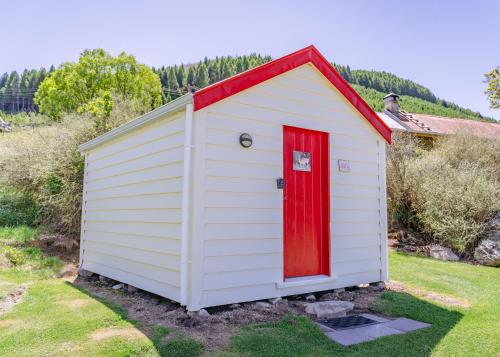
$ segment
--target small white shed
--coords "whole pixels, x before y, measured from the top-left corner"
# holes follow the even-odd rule
[[[311,46],[177,99],[81,146],[85,159],[85,169],[80,262],[81,268],[124,282],[176,301],[192,310],[218,305],[298,294],[387,280],[386,207],[386,142],[390,142],[391,130],[347,83],[315,47]]]

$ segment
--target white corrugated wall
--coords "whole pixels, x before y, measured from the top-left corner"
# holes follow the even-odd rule
[[[167,116],[95,148],[86,153],[86,171],[84,181],[84,199],[82,219],[81,256],[82,268],[133,285],[137,287],[178,301],[180,297],[181,204],[182,189],[183,149],[185,114],[182,112],[171,116]]]
[[[375,130],[312,65],[307,64],[205,108],[195,113],[195,128],[192,241],[191,309],[208,306],[280,296],[378,281],[386,277],[385,141]],[[331,228],[331,269],[334,280],[305,286],[279,287],[275,284],[283,278],[283,230],[282,191],[277,189],[275,178],[283,176],[282,161],[282,125],[287,125],[330,132]],[[239,146],[238,137],[243,131],[253,136],[253,145],[249,150]],[[338,172],[338,159],[350,160],[351,173]]]

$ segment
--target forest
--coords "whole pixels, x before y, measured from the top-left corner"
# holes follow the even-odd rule
[[[437,97],[429,89],[410,80],[401,78],[391,73],[386,72],[362,70],[351,70],[349,66],[332,64],[346,80],[351,83],[372,108],[377,111],[383,110],[382,98],[386,93],[393,92],[401,95],[401,108],[409,112],[420,113],[486,121],[496,121],[491,118],[482,116],[479,112],[474,111]],[[270,56],[264,56],[257,54],[251,54],[242,56],[224,56],[211,59],[205,58],[197,63],[170,66],[152,67],[153,71],[160,77],[163,94],[163,103],[168,102],[186,93],[188,84],[198,89],[272,60]],[[47,69],[26,69],[20,74],[16,71],[0,75],[0,112],[12,114],[22,112],[36,112],[37,108],[33,99],[40,83],[54,70],[54,65]]]

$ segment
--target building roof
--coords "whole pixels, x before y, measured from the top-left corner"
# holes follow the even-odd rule
[[[310,63],[316,67],[325,77],[380,134],[387,142],[391,143],[391,129],[343,78],[313,45],[228,78],[208,86],[192,94],[187,94],[121,126],[90,141],[80,146],[80,151],[84,152],[98,145],[157,119],[163,116],[179,110],[188,103],[193,103],[194,111],[200,110],[215,103],[279,75],[287,72],[305,64]]]
[[[465,132],[479,136],[500,139],[500,123],[483,122],[475,120],[470,120],[458,118],[453,118],[437,116],[425,114],[409,113],[401,110],[395,114],[386,110],[384,113],[378,113],[379,117],[390,127],[394,130],[413,132],[418,135],[427,136],[447,135]]]
[[[194,95],[194,111],[199,110],[203,108],[265,81],[279,75],[294,69],[307,63],[314,65],[340,92],[354,107],[382,136],[386,141],[390,143],[391,137],[391,130],[385,123],[335,69],[328,60],[312,45],[305,48],[262,65],[236,75],[206,87],[198,91]]]

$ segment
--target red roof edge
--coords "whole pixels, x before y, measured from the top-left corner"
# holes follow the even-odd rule
[[[194,95],[194,110],[196,111],[215,103],[274,77],[284,73],[307,63],[312,63],[344,96],[359,112],[362,116],[366,118],[376,130],[380,133],[387,143],[391,143],[391,130],[361,97],[335,69],[321,53],[312,45],[305,48],[262,65],[236,75],[206,87],[198,91]]]

